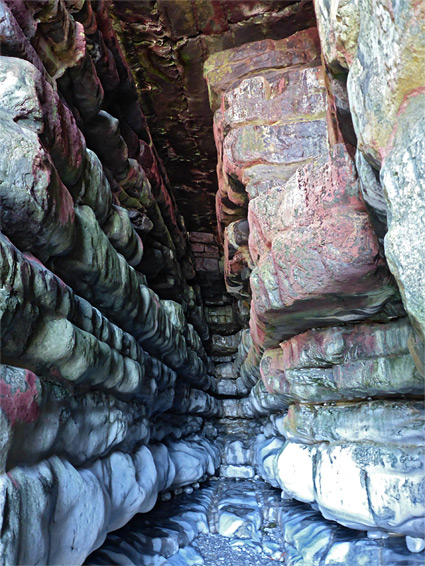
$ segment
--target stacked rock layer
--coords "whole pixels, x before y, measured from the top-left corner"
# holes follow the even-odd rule
[[[6,0],[0,3],[0,306],[1,340],[0,411],[0,552],[2,564],[162,563],[192,539],[209,528],[227,532],[249,515],[259,532],[261,522],[254,509],[261,497],[246,491],[245,508],[238,510],[245,484],[221,506],[211,485],[170,514],[159,532],[147,516],[159,498],[173,506],[173,495],[190,494],[209,477],[263,479],[298,504],[272,508],[295,560],[305,559],[318,566],[342,552],[337,543],[313,558],[317,543],[346,531],[342,526],[323,527],[323,518],[366,533],[379,560],[406,539],[407,549],[419,553],[425,549],[425,278],[424,117],[425,99],[425,10],[419,1],[317,0],[310,2],[215,0],[178,1]],[[343,551],[355,566],[355,536]]]
[[[0,4],[0,95],[1,163],[0,167],[1,217],[0,257],[1,287],[1,449],[0,503],[2,522],[0,547],[3,564],[82,564],[87,555],[102,544],[108,532],[124,526],[134,514],[150,511],[160,494],[190,486],[215,473],[220,461],[220,447],[211,418],[221,413],[212,365],[201,341],[208,339],[208,329],[199,294],[190,284],[195,274],[190,243],[138,101],[135,84],[116,39],[106,3],[54,1]]]
[[[248,255],[244,268],[250,270],[251,303],[249,348],[239,369],[241,395],[247,388],[252,411],[263,421],[263,433],[258,435],[254,447],[259,473],[288,497],[309,503],[325,517],[351,528],[368,531],[371,537],[384,537],[391,533],[405,536],[410,550],[423,550],[425,526],[424,381],[424,347],[421,317],[424,263],[422,236],[411,231],[423,230],[423,199],[419,132],[421,91],[418,67],[424,70],[424,59],[409,67],[411,42],[423,40],[424,13],[407,2],[389,21],[390,3],[315,3],[319,27],[308,29],[283,40],[255,42],[212,55],[205,64],[217,148],[219,188],[216,203],[219,230],[226,246],[241,222],[247,222],[247,252],[242,241],[238,253]],[[400,48],[401,61],[379,51],[390,31],[396,38],[410,28]],[[224,269],[229,292],[244,293],[241,279],[235,287],[234,263],[228,253]],[[416,215],[407,229],[409,214]]]

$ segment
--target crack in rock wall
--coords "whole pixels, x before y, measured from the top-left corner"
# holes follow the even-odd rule
[[[265,516],[280,526],[288,563],[316,566],[339,562],[358,566],[369,551],[379,564],[420,564],[425,546],[425,382],[424,128],[425,14],[421,3],[362,0],[298,2],[235,1],[143,2],[76,0],[27,1],[0,1],[0,286],[1,348],[0,405],[0,543],[2,564],[164,564],[198,560],[192,541],[200,533],[251,533],[254,543]],[[284,503],[276,504],[276,491],[261,491],[259,476],[283,495]],[[206,479],[219,476],[219,485],[192,494]],[[360,531],[341,546],[346,528]],[[409,563],[408,551],[419,553]]]

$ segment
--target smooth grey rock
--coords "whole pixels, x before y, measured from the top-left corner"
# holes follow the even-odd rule
[[[202,556],[192,547],[188,546],[179,550],[179,552],[173,556],[167,561],[170,566],[188,566],[186,565],[194,566],[198,565],[202,566],[205,562]]]
[[[0,107],[8,112],[15,122],[21,126],[37,133],[43,145],[47,150],[62,181],[68,188],[73,196],[77,196],[81,183],[81,177],[86,158],[86,146],[84,138],[78,128],[74,116],[39,70],[29,62],[15,57],[1,57],[0,84]]]
[[[192,554],[188,545],[199,533],[208,533],[208,511],[211,504],[215,489],[210,487],[201,490],[189,496],[185,495],[175,497],[171,506],[168,501],[158,504],[149,515],[138,514],[130,522],[117,532],[110,533],[101,548],[88,557],[86,564],[127,564],[139,565],[142,563],[148,565],[171,564],[188,564],[187,560],[191,560]],[[187,552],[180,552],[186,548]],[[183,547],[179,552],[179,546]]]
[[[3,511],[7,500],[8,512],[4,517],[1,537],[2,553],[5,563],[16,564],[67,564],[82,563],[90,552],[102,543],[108,531],[125,523],[135,513],[149,510],[153,505],[157,496],[156,471],[151,454],[146,447],[141,447],[135,455],[129,456],[117,451],[108,458],[98,461],[89,468],[78,470],[66,461],[55,456],[32,467],[18,467],[0,476],[1,506]]]
[[[422,345],[418,343],[418,355],[422,360],[422,364],[418,364],[418,369],[423,371],[423,365],[425,358],[425,258],[423,253],[425,242],[425,210],[424,195],[425,160],[424,156],[425,146],[423,133],[425,128],[422,112],[425,105],[425,94],[419,94],[410,98],[400,113],[391,146],[383,162],[381,173],[381,178],[388,206],[388,232],[385,238],[385,251],[389,265],[399,285],[404,305]]]
[[[75,466],[85,465],[97,458],[106,456],[113,448],[118,448],[122,451],[131,451],[137,443],[145,444],[149,441],[150,430],[145,407],[139,403],[124,403],[111,396],[98,392],[90,392],[78,397],[71,395],[61,387],[49,385],[27,370],[4,365],[0,367],[2,389],[7,392],[2,401],[0,412],[2,427],[1,441],[3,445],[2,454],[4,461],[1,471],[9,470],[18,465],[30,465],[55,454],[61,454]]]
[[[177,387],[177,391],[173,402],[172,411],[178,414],[189,415],[199,414],[205,417],[210,416],[220,416],[221,412],[221,402],[207,393],[191,387],[187,384],[183,383]]]
[[[0,293],[0,312],[2,320],[2,353],[9,359],[15,360],[21,357],[36,333],[47,331],[47,320],[52,320],[52,312],[57,313],[52,324],[58,324],[73,330],[69,335],[76,334],[86,338],[85,342],[98,344],[103,342],[102,351],[115,350],[122,356],[129,358],[144,369],[150,379],[155,379],[158,391],[171,386],[176,378],[175,373],[164,364],[148,355],[142,350],[133,337],[113,324],[88,302],[74,294],[71,289],[37,260],[29,255],[24,255],[13,246],[4,235],[0,235],[0,266],[2,281]],[[50,334],[50,351],[53,358],[58,357],[59,352],[55,352],[54,343],[57,337]],[[75,354],[82,359],[91,355],[75,345]],[[41,352],[34,351],[35,360],[40,360]],[[71,369],[74,374],[79,371],[77,367]],[[27,297],[33,297],[31,302],[27,302]],[[122,362],[118,360],[118,365],[117,372]],[[64,318],[72,319],[68,324]],[[39,318],[42,312],[44,317]]]
[[[250,349],[252,345],[252,340],[251,335],[249,329],[244,329],[240,331],[240,341],[238,347],[237,353],[233,364],[234,370],[235,375],[239,375],[239,371],[247,356]]]
[[[343,564],[347,566],[361,566],[365,564],[371,564],[378,566],[418,566],[423,564],[424,558],[423,554],[412,554],[407,550],[402,537],[393,536],[386,539],[371,539],[363,533],[346,528],[332,521],[326,521],[319,512],[312,510],[310,506],[293,501],[284,503],[279,509],[278,523],[282,529],[285,542],[285,562],[291,566],[308,564],[308,566],[335,566]]]
[[[1,200],[2,200],[1,215],[2,230],[23,250],[32,250],[41,260],[68,252],[74,244],[74,207],[71,195],[61,181],[49,155],[40,142],[36,133],[15,123],[10,115],[0,109],[0,150],[2,157],[0,172]]]
[[[168,450],[175,467],[175,477],[169,489],[175,489],[196,482],[206,474],[212,477],[220,463],[220,448],[209,440],[199,435],[194,435],[183,440],[176,442],[168,442],[167,445]]]
[[[382,186],[378,178],[380,173],[370,165],[360,151],[357,151],[355,158],[356,167],[358,174],[363,198],[370,214],[373,226],[381,242],[382,242],[387,230],[387,219],[388,209]]]
[[[283,422],[283,433],[285,437],[294,441],[303,443],[328,442],[347,440],[354,442],[363,441],[377,442],[402,446],[423,446],[425,442],[425,414],[424,403],[420,401],[388,400],[376,400],[357,403],[339,403],[335,405],[317,405],[305,404],[291,405]]]
[[[255,451],[255,464],[259,474],[264,480],[274,487],[279,487],[279,483],[276,476],[275,462],[277,458],[282,450],[285,443],[285,439],[276,437],[268,439],[263,435],[258,435],[255,441],[254,449]]]
[[[101,162],[95,153],[87,148],[85,166],[83,172],[81,192],[79,196],[81,203],[90,207],[94,212],[97,220],[102,228],[112,211],[112,195],[111,188],[103,169]]]
[[[143,255],[143,244],[141,239],[133,227],[126,210],[113,204],[111,214],[106,222],[102,227],[109,240],[117,251],[123,255],[131,266],[136,266],[141,262]]]
[[[361,442],[343,442],[321,443],[311,446],[287,442],[275,462],[277,479],[282,488],[292,496],[299,500],[311,503],[317,502],[321,512],[327,519],[331,519],[351,528],[362,530],[373,528],[421,538],[425,521],[425,495],[424,452],[422,448]]]
[[[255,386],[251,390],[249,398],[254,414],[261,416],[269,415],[273,413],[285,411],[288,405],[286,400],[282,395],[271,393],[267,390],[262,380],[259,380]]]
[[[151,354],[159,356],[169,365],[190,380],[196,381],[198,387],[209,389],[211,382],[203,363],[196,353],[187,349],[184,338],[173,325],[161,307],[157,296],[148,288],[139,283],[136,273],[127,263],[124,258],[115,251],[101,230],[91,209],[85,206],[76,209],[77,244],[69,256],[55,260],[54,270],[83,297],[97,306],[110,318],[132,334]],[[145,321],[143,325],[138,324],[139,317]]]
[[[144,366],[139,365],[135,360],[121,356],[118,352],[85,331],[81,330],[66,319],[46,316],[38,326],[21,358],[37,373],[71,381],[75,385],[80,386],[84,384],[108,390],[125,397],[139,393],[148,399],[154,392],[148,376],[145,377]]]
[[[422,552],[425,548],[425,542],[424,538],[415,537],[406,536],[406,545],[409,551],[412,552],[417,553]]]
[[[161,300],[161,304],[174,326],[182,333],[184,333],[186,329],[187,323],[182,305],[174,301],[170,300]]]
[[[150,418],[151,436],[152,440],[158,442],[163,440],[167,437],[176,440],[189,435],[200,432],[202,429],[206,436],[211,436],[206,433],[206,425],[209,421],[204,421],[203,417],[190,415],[179,415],[168,413],[162,413]]]

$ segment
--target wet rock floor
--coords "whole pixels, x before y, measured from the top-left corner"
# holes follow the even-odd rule
[[[87,558],[86,565],[143,566],[275,566],[280,563],[295,566],[425,566],[425,553],[409,553],[403,537],[395,536],[381,539],[369,538],[365,532],[350,530],[324,518],[309,506],[295,501],[282,501],[280,491],[259,480],[239,480],[219,479],[208,483],[193,493],[176,496],[170,501],[161,501],[150,514],[137,515],[122,529],[109,534],[103,546]]]
[[[285,552],[282,551],[283,545],[280,529],[277,527],[268,531],[268,536],[260,542],[235,539],[229,538],[218,534],[200,535],[191,545],[203,560],[200,564],[207,566],[226,566],[230,565],[247,566],[276,566],[276,564],[285,562]]]

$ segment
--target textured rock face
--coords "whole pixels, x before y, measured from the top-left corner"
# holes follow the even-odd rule
[[[212,114],[209,108],[207,87],[202,75],[204,62],[210,55],[254,41],[266,38],[277,39],[284,38],[301,29],[311,27],[314,22],[314,9],[312,3],[301,6],[297,2],[256,0],[252,2],[238,0],[200,1],[195,3],[184,1],[155,0],[141,5],[136,2],[115,2],[114,8],[121,41],[136,78],[140,85],[140,95],[153,137],[176,192],[176,198],[189,230],[207,230],[215,222],[214,201],[217,185],[216,174],[216,152],[212,136]],[[149,90],[141,85],[150,84]]]
[[[289,496],[313,504],[326,517],[352,528],[374,532],[393,531],[415,540],[423,537],[425,504],[423,458],[423,362],[425,354],[421,340],[423,250],[421,244],[421,160],[420,153],[422,66],[423,16],[417,6],[361,2],[315,2],[324,66],[320,65],[314,28],[278,42],[258,42],[213,55],[205,64],[218,156],[217,220],[226,242],[233,227],[248,218],[251,286],[250,340],[236,368],[248,390],[254,415],[271,418],[256,442],[255,455],[262,476]],[[389,32],[401,40],[393,50],[387,41]],[[232,255],[226,254],[225,273],[232,273]],[[396,284],[388,268],[387,259],[411,323],[405,317]],[[420,33],[414,49],[410,43]]]
[[[425,212],[423,200],[423,189],[425,166],[423,156],[423,120],[418,118],[422,115],[425,99],[423,94],[419,94],[407,102],[406,106],[402,108],[395,131],[395,135],[381,169],[381,177],[388,205],[388,232],[385,238],[385,248],[390,268],[399,283],[405,307],[410,317],[414,328],[419,338],[415,356],[418,361],[418,367],[424,374],[425,332],[425,306],[424,296],[425,282],[424,277],[423,238],[425,222]]]
[[[425,519],[424,389],[425,385],[424,126],[425,13],[421,3],[359,0],[300,2],[220,0],[125,2],[7,0],[0,4],[0,329],[0,545],[3,564],[162,564],[203,563],[192,546],[180,552],[200,532],[214,531],[259,545],[265,520],[282,526],[282,550],[270,544],[266,553],[281,561],[283,548],[288,563],[362,565],[366,560],[403,566],[423,563]],[[260,475],[283,495],[306,503],[315,509],[283,503],[257,480]],[[169,511],[164,524],[151,523],[150,511],[161,498]],[[179,494],[190,494],[217,473],[223,478],[177,506]]]
[[[1,551],[3,564],[82,564],[88,555],[102,544],[108,532],[124,526],[134,514],[150,511],[160,493],[185,488],[214,474],[221,461],[221,444],[213,441],[218,434],[210,420],[221,413],[212,366],[197,329],[205,340],[209,338],[200,295],[188,284],[195,275],[188,237],[171,194],[169,182],[155,151],[140,107],[131,73],[118,47],[106,4],[51,2],[3,3],[0,8],[0,120],[2,157],[0,163],[1,208],[0,269],[1,367],[0,381],[1,467],[0,473]]]
[[[302,402],[312,400],[323,402],[347,399],[363,399],[373,395],[377,396],[402,394],[421,395],[423,390],[423,378],[418,372],[408,350],[408,337],[411,329],[409,324],[405,321],[381,325],[375,324],[340,327],[326,330],[311,330],[282,343],[280,348],[265,350],[260,365],[262,380],[269,392],[283,395],[287,402],[295,401]]]
[[[359,189],[352,162],[344,146],[338,145],[328,157],[321,160],[314,160],[293,176],[280,191],[271,191],[255,199],[250,206],[249,217],[251,225],[250,240],[251,253],[258,263],[251,279],[253,295],[251,322],[251,333],[255,341],[262,346],[269,346],[307,328],[366,318],[378,313],[395,295],[396,291],[383,261],[379,258],[377,240],[359,196]],[[270,214],[275,209],[277,214]]]
[[[424,8],[420,3],[403,2],[395,7],[388,0],[372,3],[366,1],[325,3],[319,0],[315,3],[325,59],[333,73],[336,62],[348,71],[347,87],[354,128],[359,143],[358,148],[365,160],[369,162],[379,175],[388,212],[388,232],[385,242],[385,250],[390,268],[399,284],[405,308],[419,337],[415,348],[418,367],[422,366],[425,352],[423,298],[423,278],[424,266],[422,233],[424,226],[423,183],[423,170],[421,142],[423,100],[424,46],[423,23],[425,17]],[[372,204],[378,215],[382,213],[382,204]]]

